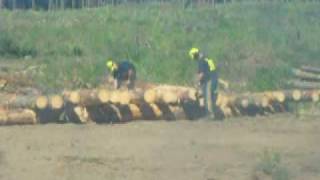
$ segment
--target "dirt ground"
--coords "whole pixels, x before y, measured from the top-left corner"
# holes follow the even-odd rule
[[[155,122],[139,121],[126,124],[102,125],[91,124],[87,125],[63,124],[53,124],[30,126],[18,126],[0,127],[0,179],[11,180],[54,180],[121,179],[141,180],[146,179],[203,180],[234,179],[271,179],[272,175],[260,175],[256,168],[262,163],[268,164],[261,159],[263,152],[277,153],[281,158],[281,164],[285,169],[288,176],[282,179],[304,179],[313,180],[320,179],[320,119],[315,117],[303,118],[298,119],[290,115],[281,115],[258,118],[243,118],[220,122],[206,120],[196,121],[159,121]]]

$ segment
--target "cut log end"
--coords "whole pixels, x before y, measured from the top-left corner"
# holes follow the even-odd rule
[[[123,91],[119,93],[119,103],[123,105],[126,105],[130,103],[131,95],[129,91]]]
[[[64,103],[64,101],[62,97],[58,95],[55,95],[51,97],[50,100],[51,107],[54,109],[61,109],[63,107]]]
[[[39,96],[36,100],[36,107],[39,109],[43,109],[47,107],[48,105],[48,98],[45,96]]]
[[[119,103],[120,101],[120,92],[118,91],[114,91],[111,93],[110,100],[112,103]]]
[[[302,92],[299,90],[294,90],[292,93],[293,100],[295,101],[299,101],[300,100],[302,96]]]
[[[244,99],[241,101],[241,105],[243,108],[247,108],[249,105],[249,100],[248,99]]]
[[[78,91],[74,91],[70,93],[70,97],[69,98],[70,102],[74,103],[72,104],[76,104],[80,103],[81,97],[80,98],[80,93]]]
[[[151,90],[147,90],[144,94],[144,100],[148,103],[154,103],[155,102],[157,97],[156,98],[157,94],[156,91],[152,89]]]
[[[109,101],[110,97],[110,96],[107,90],[103,89],[101,90],[99,90],[98,93],[98,97],[100,101],[100,102],[105,103],[107,103]]]
[[[286,97],[284,93],[279,91],[277,91],[273,93],[273,96],[275,99],[276,100],[279,102],[283,103],[285,101]]]

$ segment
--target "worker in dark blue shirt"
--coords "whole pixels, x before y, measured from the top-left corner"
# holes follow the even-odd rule
[[[123,61],[118,63],[111,60],[110,60],[106,62],[106,65],[110,72],[111,72],[114,82],[114,87],[115,89],[119,89],[124,82],[127,87],[129,89],[133,89],[135,85],[136,75],[136,71],[134,66],[131,62],[127,61]]]
[[[198,48],[192,48],[189,52],[189,54],[192,60],[196,60],[198,64],[198,71],[197,76],[200,88],[201,88],[201,92],[204,98],[204,102],[206,110],[206,111],[209,115],[214,117],[214,113],[216,110],[217,93],[218,85],[218,77],[217,68],[215,63],[214,60],[207,58],[202,54]]]

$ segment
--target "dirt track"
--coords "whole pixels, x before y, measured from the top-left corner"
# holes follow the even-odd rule
[[[52,180],[57,179],[61,180],[103,179],[131,179],[135,180],[152,179],[198,180],[203,179],[209,180],[224,179],[254,179],[254,170],[258,163],[260,155],[266,150],[271,150],[281,155],[283,165],[288,171],[290,179],[320,179],[320,119],[312,118],[305,118],[299,121],[290,115],[265,118],[249,119],[241,119],[223,122],[201,121],[192,122],[188,121],[181,121],[169,122],[165,121],[153,122],[136,122],[127,124],[107,125],[75,125],[71,124],[63,125],[55,124],[31,126],[13,126],[0,128],[0,179],[11,180]]]

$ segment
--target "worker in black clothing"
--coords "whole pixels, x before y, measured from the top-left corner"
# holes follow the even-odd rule
[[[197,75],[198,81],[201,91],[202,94],[204,98],[204,102],[206,110],[206,113],[211,116],[214,117],[214,113],[216,110],[217,93],[218,85],[218,77],[217,68],[215,63],[214,60],[208,58],[203,55],[198,48],[192,48],[189,52],[189,54],[192,60],[196,60],[198,64],[198,71]]]
[[[112,75],[114,82],[114,87],[115,89],[119,89],[122,85],[124,82],[128,89],[133,89],[135,85],[136,75],[136,71],[134,66],[131,62],[127,61],[123,61],[118,63],[111,60],[110,60],[106,62],[106,65],[108,69],[112,74]]]

